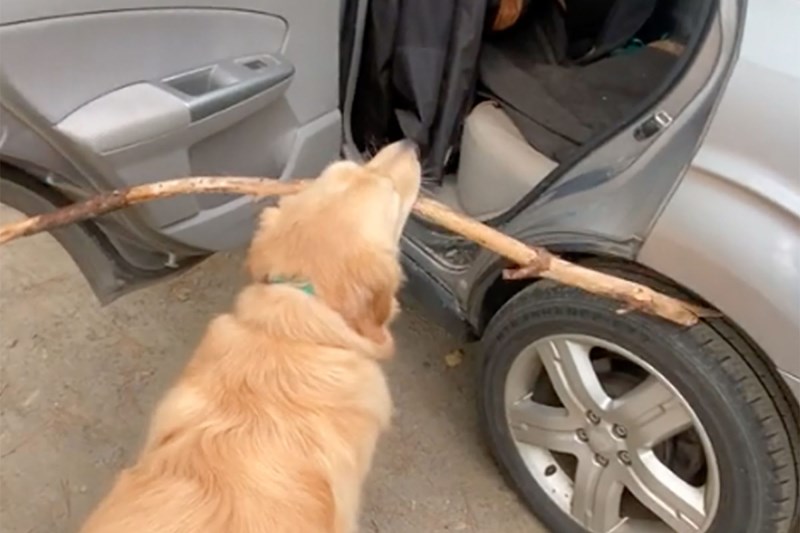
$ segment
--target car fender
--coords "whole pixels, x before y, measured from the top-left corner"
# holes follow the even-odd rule
[[[639,262],[671,278],[716,307],[752,338],[780,369],[800,377],[800,219],[789,211],[769,202],[738,184],[699,169],[693,169],[687,176],[652,230],[638,256]]]
[[[800,7],[794,2],[750,3],[739,59],[704,142],[677,190],[654,225],[638,256],[640,262],[674,279],[718,308],[750,336],[780,369],[800,378],[800,157],[800,115],[791,103],[800,100],[800,63],[793,51],[782,44],[795,33],[800,21]]]

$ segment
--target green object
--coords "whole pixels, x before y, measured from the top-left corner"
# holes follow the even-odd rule
[[[308,281],[304,281],[290,278],[282,276],[270,276],[267,281],[267,283],[272,284],[287,284],[292,285],[309,295],[313,296],[315,295],[315,291],[312,283]]]
[[[617,55],[631,53],[636,51],[644,47],[645,45],[643,41],[637,38],[633,38],[623,47],[617,49],[613,51],[611,55]]]

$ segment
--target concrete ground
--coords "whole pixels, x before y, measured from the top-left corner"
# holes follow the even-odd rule
[[[49,236],[38,236],[13,243],[0,251],[0,529],[4,533],[49,533],[73,531],[109,486],[116,471],[130,463],[137,450],[153,406],[183,366],[210,317],[226,309],[243,280],[240,254],[219,255],[178,279],[137,292],[101,309],[72,261]],[[451,368],[443,357],[459,345],[409,302],[396,328],[398,355],[387,367],[397,409],[393,427],[381,442],[366,493],[361,530],[367,533],[468,532],[539,533],[544,531],[508,490],[482,445],[475,418],[473,369],[469,358]],[[0,205],[0,224],[18,216]]]

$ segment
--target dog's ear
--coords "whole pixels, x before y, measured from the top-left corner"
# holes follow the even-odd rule
[[[351,328],[363,337],[381,347],[392,341],[388,331],[389,324],[397,313],[397,306],[395,302],[395,294],[399,289],[402,279],[402,270],[393,255],[386,251],[365,250],[350,256],[339,263],[344,268],[335,273],[330,271],[329,286],[332,290],[324,298],[339,312]]]
[[[387,287],[371,294],[365,312],[358,317],[355,321],[354,327],[360,334],[378,345],[384,345],[389,339],[388,326],[390,321],[394,314],[394,291]]]

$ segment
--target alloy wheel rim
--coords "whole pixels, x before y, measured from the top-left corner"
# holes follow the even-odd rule
[[[505,386],[505,414],[510,434],[531,476],[559,507],[592,533],[622,533],[626,531],[672,531],[694,533],[706,531],[713,520],[719,501],[719,470],[711,441],[693,409],[676,388],[660,373],[640,357],[611,342],[591,336],[572,334],[545,337],[527,346],[516,358],[507,375]],[[698,437],[704,477],[702,484],[693,484],[682,478],[659,457],[659,452],[673,440],[689,434]],[[619,396],[610,396],[603,381],[609,375],[597,371],[597,352],[630,363],[641,369],[642,380]],[[559,402],[543,403],[534,397],[545,376]],[[645,513],[627,513],[632,498]]]

